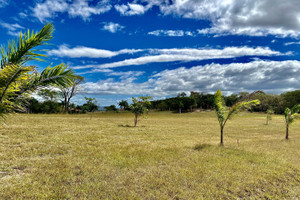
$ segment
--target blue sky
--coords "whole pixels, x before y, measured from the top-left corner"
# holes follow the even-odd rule
[[[213,93],[219,88],[226,94],[237,93],[243,91],[263,90],[269,93],[276,94],[300,88],[300,58],[299,54],[300,40],[300,0],[152,0],[114,1],[104,0],[100,1],[78,0],[42,0],[26,1],[0,0],[0,32],[1,44],[6,44],[9,39],[16,37],[20,31],[31,30],[39,30],[48,22],[54,23],[55,29],[52,45],[47,46],[49,59],[42,63],[33,63],[41,69],[50,64],[66,63],[78,73],[87,79],[74,99],[75,103],[82,103],[84,96],[95,97],[102,106],[115,104],[122,99],[128,99],[133,96],[149,95],[157,99],[176,95],[181,92],[187,92],[193,91]]]

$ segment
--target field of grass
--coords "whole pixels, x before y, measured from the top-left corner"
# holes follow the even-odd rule
[[[146,119],[142,118],[137,127],[133,128],[133,115],[129,113],[103,113],[95,114],[91,120],[89,115],[34,115],[22,114],[10,116],[7,121],[8,127],[0,129],[0,199],[300,199],[300,123],[293,124],[290,129],[290,140],[285,140],[285,128],[283,116],[274,116],[269,125],[265,125],[265,114],[242,113],[227,123],[224,132],[224,147],[219,147],[219,126],[214,112],[176,114],[164,112],[152,112]]]

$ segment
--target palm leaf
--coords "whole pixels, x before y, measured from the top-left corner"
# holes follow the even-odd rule
[[[5,65],[14,64],[19,64],[21,65],[29,61],[34,60],[43,60],[39,57],[45,57],[45,55],[38,53],[38,49],[32,49],[34,48],[41,45],[47,44],[46,42],[50,40],[52,38],[52,34],[54,29],[54,26],[50,23],[48,23],[38,32],[35,33],[28,30],[26,34],[21,32],[19,37],[16,42],[13,40],[9,41],[8,46],[6,47],[1,46],[1,67],[2,69]]]

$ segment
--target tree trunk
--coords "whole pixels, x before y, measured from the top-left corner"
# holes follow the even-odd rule
[[[286,135],[285,139],[288,139],[289,133],[288,134],[289,128],[290,127],[286,126]]]
[[[193,112],[193,106],[190,106],[190,111]]]
[[[268,114],[266,120],[266,125],[268,125]]]
[[[223,128],[225,127],[221,127],[221,133],[220,146],[221,146],[225,145],[223,143]]]
[[[179,114],[181,114],[181,108],[179,108]]]
[[[136,127],[137,126],[138,116],[139,115],[135,115],[134,122],[134,127]]]
[[[64,105],[64,113],[67,113],[68,111],[67,98],[65,96]]]

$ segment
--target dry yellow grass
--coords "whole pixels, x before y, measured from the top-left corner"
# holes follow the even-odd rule
[[[214,112],[210,112],[179,114],[161,112],[159,113],[150,113],[149,118],[141,120],[136,128],[130,127],[133,123],[133,115],[129,113],[103,113],[95,114],[92,119],[87,115],[32,115],[20,114],[9,117],[7,122],[10,127],[0,129],[0,199],[239,199],[255,199],[259,198],[272,199],[300,199],[300,123],[293,125],[290,130],[290,141],[284,141],[285,131],[283,116],[274,116],[269,125],[265,125],[265,115],[244,113],[229,121],[224,131],[224,139],[225,147],[219,147],[219,126]]]

